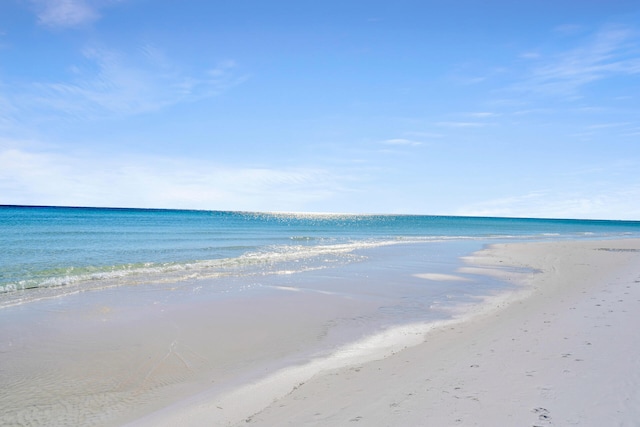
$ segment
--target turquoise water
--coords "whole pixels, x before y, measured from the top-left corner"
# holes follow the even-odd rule
[[[609,238],[640,236],[640,221],[558,220],[394,215],[289,214],[205,211],[82,208],[1,206],[0,214],[0,294],[46,288],[119,286],[147,281],[170,280],[177,281],[196,278],[304,271],[358,260],[354,253],[360,249],[399,243],[434,241],[489,241],[509,239]]]

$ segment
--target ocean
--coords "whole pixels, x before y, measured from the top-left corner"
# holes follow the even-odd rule
[[[0,206],[0,388],[0,425],[120,425],[202,393],[221,393],[292,365],[297,366],[332,355],[345,346],[399,326],[447,319],[485,297],[514,287],[483,274],[460,273],[465,257],[492,243],[570,239],[610,239],[640,237],[640,222],[394,215],[315,214],[89,208]]]
[[[337,263],[354,261],[353,253],[360,249],[401,243],[518,240],[531,240],[567,238],[614,238],[640,235],[640,222],[624,221],[570,220],[393,215],[305,214],[169,210],[45,207],[0,206],[0,293],[9,294],[22,290],[19,302],[29,302],[29,294],[45,288],[59,288],[47,294],[64,294],[68,289],[81,290],[160,280],[180,280],[228,275],[295,273],[309,269],[325,268]]]

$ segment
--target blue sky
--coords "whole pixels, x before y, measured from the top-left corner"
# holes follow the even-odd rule
[[[620,0],[453,1],[437,0],[218,1],[124,0],[3,0],[0,6],[0,204],[112,206],[233,210],[432,214],[627,219],[640,219],[640,2]]]

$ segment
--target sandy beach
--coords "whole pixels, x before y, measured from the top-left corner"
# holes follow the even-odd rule
[[[522,426],[635,426],[640,418],[640,336],[635,329],[640,305],[640,239],[608,241],[569,241],[494,245],[469,257],[462,272],[495,275],[519,285],[517,291],[489,298],[472,311],[448,323],[394,331],[410,336],[404,349],[391,349],[384,355],[353,358],[344,357],[338,362],[288,368],[262,381],[221,396],[202,395],[178,406],[172,406],[140,420],[132,425],[272,425],[465,426],[517,425]]]

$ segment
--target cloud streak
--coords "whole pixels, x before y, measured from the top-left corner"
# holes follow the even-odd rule
[[[215,96],[244,81],[247,77],[236,74],[236,63],[231,60],[221,61],[211,68],[197,74],[189,74],[165,61],[160,61],[152,55],[140,55],[131,57],[122,52],[98,48],[84,49],[83,56],[91,65],[83,67],[74,67],[74,76],[67,82],[37,82],[13,90],[10,99],[16,111],[30,111],[46,116],[62,116],[81,119],[132,115],[154,111],[183,102],[191,102]]]
[[[98,11],[97,4],[92,4],[86,0],[32,0],[39,24],[49,27],[58,28],[70,28],[82,26],[92,23],[100,18]]]
[[[616,76],[634,75],[640,73],[640,44],[637,32],[629,28],[618,26],[612,26],[599,31],[589,42],[584,45],[549,58],[542,56],[525,81],[518,85],[517,89],[531,92],[561,95],[574,94],[584,86],[608,78]]]
[[[482,127],[486,126],[486,123],[480,122],[473,122],[453,121],[446,121],[442,122],[438,122],[434,124],[441,127],[456,128],[475,128]]]
[[[381,142],[382,144],[396,146],[418,146],[422,145],[422,142],[417,141],[408,139],[400,138],[395,138],[393,139],[388,139]]]
[[[612,212],[616,212],[616,219],[636,220],[640,215],[640,208],[630,209],[629,200],[640,200],[640,185],[632,185],[626,187],[596,191],[573,191],[565,189],[535,191],[524,194],[488,200],[468,205],[455,212],[456,215],[471,216],[531,217],[544,218],[571,218],[594,219],[606,219],[612,217]]]

